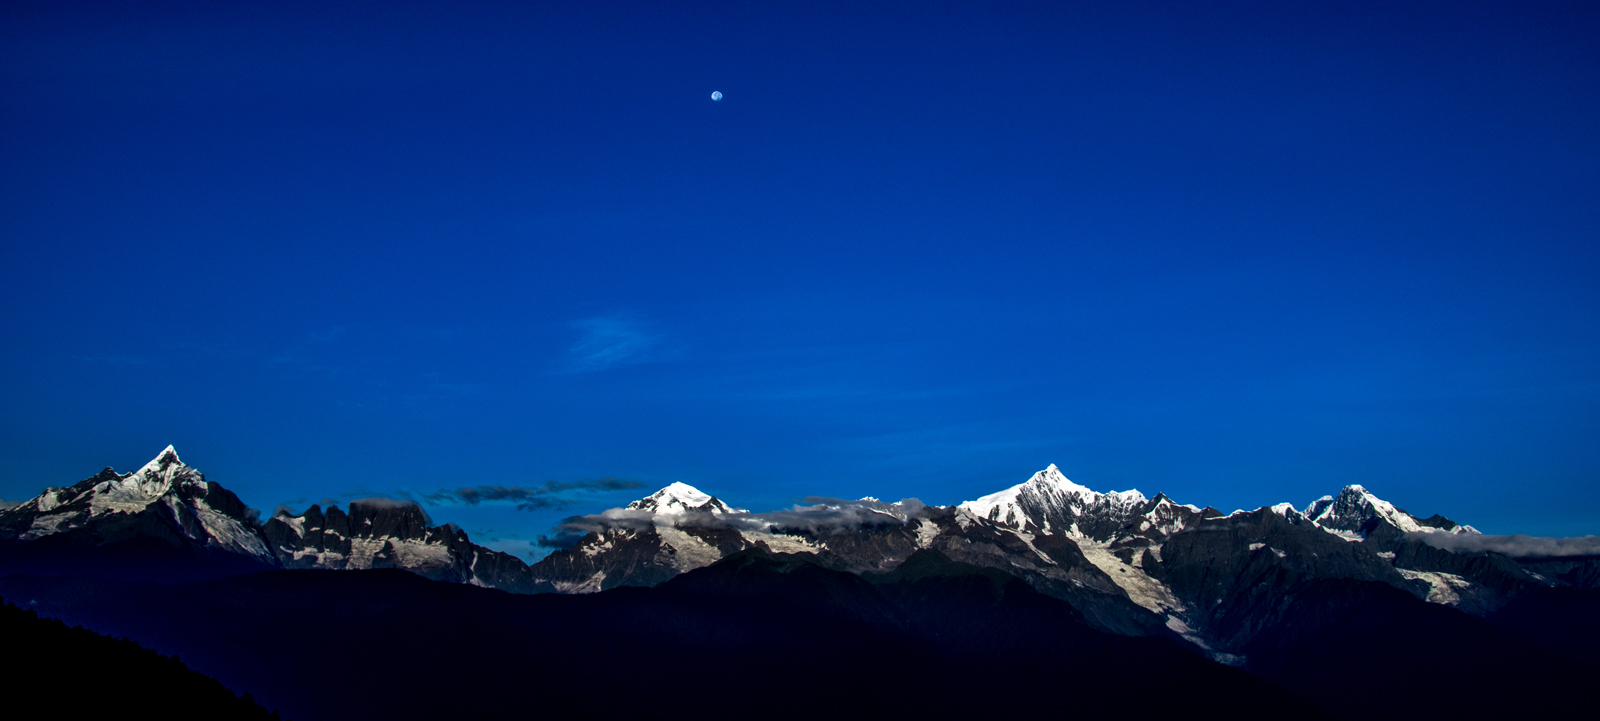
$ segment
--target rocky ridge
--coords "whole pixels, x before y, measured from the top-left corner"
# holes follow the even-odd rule
[[[918,551],[932,550],[956,562],[1006,572],[1048,596],[1068,602],[1096,628],[1124,635],[1177,637],[1227,661],[1255,642],[1272,601],[1311,580],[1380,583],[1429,602],[1484,616],[1531,589],[1559,586],[1594,587],[1600,580],[1600,558],[1518,559],[1490,551],[1462,552],[1427,543],[1433,534],[1475,536],[1476,529],[1436,515],[1420,519],[1354,484],[1299,509],[1287,503],[1228,514],[1130,490],[1102,493],[1071,482],[1053,464],[1017,486],[951,507],[931,507],[912,501],[818,499],[781,511],[753,514],[680,482],[605,513],[570,519],[564,528],[574,542],[533,564],[472,543],[466,532],[450,524],[435,526],[417,504],[373,498],[299,513],[280,511],[262,523],[238,498],[185,464],[170,446],[133,474],[107,470],[68,488],[53,489],[0,514],[0,571],[104,574],[115,562],[75,566],[60,559],[99,554],[112,561],[155,543],[172,559],[205,560],[188,573],[215,576],[265,568],[354,570],[397,567],[437,581],[464,583],[522,593],[587,593],[625,586],[652,586],[744,551],[807,555],[825,568],[866,575],[892,572]]]

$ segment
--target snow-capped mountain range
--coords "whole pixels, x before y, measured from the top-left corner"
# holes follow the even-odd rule
[[[169,571],[185,558],[205,560],[190,575],[218,575],[265,568],[316,569],[401,568],[429,578],[527,593],[587,593],[623,586],[651,586],[743,551],[808,554],[825,567],[865,575],[890,573],[915,552],[932,549],[954,561],[1008,572],[1049,596],[1067,601],[1101,631],[1178,638],[1224,660],[1251,642],[1251,616],[1262,599],[1305,579],[1352,579],[1386,584],[1425,600],[1484,615],[1531,587],[1593,584],[1600,580],[1600,562],[1593,558],[1516,559],[1490,552],[1462,553],[1428,540],[1436,535],[1476,535],[1476,530],[1437,515],[1420,519],[1355,484],[1298,509],[1287,503],[1228,514],[1134,491],[1098,492],[1068,480],[1053,464],[1012,488],[945,508],[904,501],[818,499],[786,510],[753,514],[680,482],[623,507],[569,520],[561,529],[572,544],[531,565],[474,543],[454,525],[432,526],[417,504],[375,499],[294,514],[282,510],[263,523],[232,494],[182,462],[170,446],[142,468],[126,475],[107,470],[67,488],[53,488],[0,514],[0,572],[105,573],[136,549],[159,548]]]

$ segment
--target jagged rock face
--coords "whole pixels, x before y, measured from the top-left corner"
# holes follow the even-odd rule
[[[1178,635],[1223,660],[1254,645],[1276,611],[1279,596],[1312,581],[1379,583],[1483,617],[1536,588],[1566,585],[1588,588],[1600,585],[1600,558],[1513,559],[1497,553],[1449,551],[1428,544],[1429,534],[1476,534],[1476,530],[1438,515],[1422,520],[1354,485],[1314,502],[1302,514],[1286,503],[1224,517],[1216,509],[1180,504],[1160,494],[1148,500],[1136,491],[1101,494],[1071,483],[1052,465],[1018,486],[953,507],[826,499],[816,505],[756,515],[678,482],[620,509],[608,510],[576,544],[529,566],[516,557],[476,546],[455,526],[432,526],[419,505],[380,500],[276,516],[260,527],[239,498],[182,463],[172,448],[129,475],[106,470],[67,489],[53,489],[0,515],[0,571],[55,572],[53,564],[84,549],[158,547],[212,559],[208,577],[272,567],[330,569],[398,568],[440,581],[467,583],[521,593],[585,593],[627,586],[653,586],[746,550],[805,555],[824,568],[866,575],[891,573],[919,551],[933,550],[952,560],[1013,575],[1045,594],[1068,602],[1100,630],[1129,635]],[[94,573],[118,574],[123,557],[102,555]]]
[[[611,519],[618,525],[586,533],[574,547],[556,552],[532,566],[533,576],[562,592],[595,592],[623,586],[652,586],[748,549],[805,554],[826,568],[861,574],[890,572],[919,550],[934,549],[957,561],[1011,573],[1047,595],[1069,601],[1100,629],[1128,635],[1169,635],[1161,618],[1132,602],[1124,591],[1081,553],[1073,540],[1064,536],[1038,536],[996,524],[960,509],[920,507],[914,514],[902,506],[871,501],[848,502],[861,508],[865,522],[808,527],[784,526],[726,506],[707,495],[680,484],[634,503]]]
[[[1285,589],[1307,579],[1347,579],[1382,582],[1421,597],[1426,585],[1410,580],[1363,543],[1351,542],[1311,526],[1295,524],[1272,510],[1263,508],[1253,512],[1200,521],[1195,527],[1174,535],[1162,546],[1159,559],[1152,554],[1142,558],[1142,568],[1172,589],[1194,612],[1189,617],[1228,649],[1247,646],[1257,630],[1252,621],[1262,608],[1274,604]]]
[[[857,573],[889,570],[920,547],[912,524],[893,523],[859,528],[818,531],[775,527],[768,532],[744,531],[716,522],[711,510],[656,514],[645,522],[590,532],[569,549],[558,550],[532,566],[534,575],[564,592],[591,592],[624,586],[654,586],[681,573],[706,566],[750,547],[773,552],[814,554],[825,567]],[[636,500],[628,510],[645,511],[650,507]]]
[[[1308,520],[1325,529],[1365,537],[1380,525],[1389,527],[1400,534],[1429,531],[1440,531],[1452,533],[1477,534],[1476,529],[1462,525],[1436,514],[1425,522],[1370,493],[1362,485],[1349,485],[1335,497],[1325,496],[1309,505],[1304,515]]]
[[[534,577],[528,564],[513,555],[472,544],[471,557],[468,566],[470,572],[468,582],[481,587],[494,588],[513,593],[528,594],[556,592],[553,585]]]
[[[109,468],[69,488],[51,489],[14,508],[0,512],[0,569],[28,572],[68,572],[105,577],[186,580],[282,567],[342,569],[402,568],[436,580],[465,582],[523,592],[551,591],[534,580],[521,560],[470,543],[466,533],[452,526],[432,527],[418,505],[379,501],[353,503],[348,511],[313,506],[298,517],[283,513],[258,527],[255,514],[237,496],[183,463],[171,446],[134,473],[120,474]]]
[[[679,574],[713,564],[724,557],[757,545],[737,530],[726,525],[723,519],[742,512],[684,483],[674,483],[651,495],[633,502],[603,526],[584,534],[572,548],[558,550],[531,566],[530,575],[562,593],[588,593],[626,586],[655,586]]]
[[[1247,645],[1273,595],[1310,578],[1384,583],[1414,596],[1482,615],[1524,590],[1530,577],[1508,558],[1470,563],[1429,547],[1396,556],[1396,548],[1421,545],[1407,533],[1476,531],[1439,516],[1424,522],[1355,485],[1313,503],[1304,514],[1286,503],[1225,517],[1213,508],[1179,504],[1162,494],[1147,500],[1139,492],[1097,493],[1070,482],[1053,465],[1018,486],[959,506],[894,516],[894,522],[816,529],[751,526],[750,519],[763,515],[743,512],[679,483],[627,507],[634,526],[589,534],[574,548],[554,554],[534,567],[534,575],[561,591],[594,591],[624,585],[653,585],[746,548],[811,555],[828,568],[866,574],[890,572],[917,550],[933,549],[964,563],[1006,571],[1050,596],[1069,601],[1102,630],[1134,635],[1175,633],[1224,660]],[[1566,564],[1561,570],[1576,580],[1595,575],[1580,564]],[[1433,555],[1452,561],[1425,561]]]
[[[418,504],[378,500],[352,502],[347,513],[334,506],[324,511],[316,504],[298,516],[283,512],[266,522],[262,531],[283,568],[350,570],[377,568],[398,568],[435,580],[470,584],[518,593],[540,593],[558,590],[552,585],[534,578],[527,564],[513,556],[471,543],[466,532],[452,525],[432,526]]]
[[[1143,549],[1160,546],[1172,535],[1206,518],[1221,517],[1221,513],[1212,508],[1200,509],[1175,503],[1163,494],[1159,494],[1141,506],[1122,528],[1113,534],[1107,546],[1125,563],[1133,564],[1133,558],[1141,554]]]
[[[1099,493],[1069,481],[1053,463],[1021,485],[959,505],[962,509],[1003,526],[1039,535],[1059,534],[1105,542],[1138,516],[1146,504],[1146,498],[1136,490]]]
[[[677,549],[664,546],[660,533],[653,528],[626,529],[620,528],[588,533],[572,548],[555,551],[532,566],[532,575],[562,593],[590,593],[623,586],[654,586],[679,574],[679,570],[671,561]]]
[[[1484,616],[1499,608],[1516,595],[1546,584],[1516,561],[1501,554],[1481,552],[1453,552],[1433,547],[1416,538],[1405,538],[1388,546],[1395,549],[1392,563],[1403,575],[1430,584],[1425,599],[1452,606],[1476,616]]]
[[[316,504],[297,516],[282,512],[263,525],[262,532],[283,568],[353,570],[377,568],[398,568],[435,580],[470,584],[521,593],[552,592],[556,588],[533,577],[527,564],[516,557],[471,543],[466,532],[452,525],[431,526],[419,505],[378,499],[352,502],[347,513],[335,506],[324,511]]]
[[[787,531],[792,535],[815,547],[818,562],[828,568],[861,574],[890,571],[919,549],[933,546],[928,534],[933,532],[935,540],[948,529],[951,513],[932,510],[926,518],[910,519],[906,523],[885,524],[839,529],[824,533],[795,529]],[[757,542],[758,546],[770,549],[767,543]]]
[[[255,529],[253,514],[238,497],[183,463],[171,445],[134,473],[120,474],[109,468],[68,488],[50,489],[16,507],[0,513],[0,538],[23,543],[68,533],[101,546],[138,540],[159,539],[176,549],[196,552],[207,551],[241,555],[260,563],[272,564],[272,555]]]
[[[531,566],[530,575],[540,583],[562,593],[590,593],[626,586],[654,586],[687,571],[707,566],[731,554],[756,545],[742,534],[720,520],[739,511],[685,483],[674,483],[649,496],[630,503],[608,526],[584,534],[572,548],[558,550]]]
[[[1037,536],[997,525],[958,508],[947,516],[935,514],[928,520],[939,525],[939,532],[928,541],[927,546],[956,561],[982,567],[1000,569],[1019,577],[1042,594],[1066,601],[1083,614],[1090,623],[1104,631],[1133,636],[1156,635],[1173,636],[1164,625],[1164,619],[1134,602],[1119,584],[1085,556],[1077,542],[1062,534]]]
[[[1537,558],[1518,559],[1519,565],[1535,575],[1542,584],[1548,585],[1552,582],[1582,589],[1591,589],[1600,588],[1600,556],[1585,556],[1581,557]]]
[[[351,503],[348,513],[332,506],[325,514],[316,504],[297,517],[282,512],[268,521],[262,530],[284,568],[362,569],[367,568],[401,568],[435,580],[466,582],[472,580],[473,547],[465,532],[450,526],[431,527],[417,504],[385,502]]]
[[[1418,524],[1425,528],[1431,528],[1455,533],[1472,532],[1467,530],[1467,527],[1439,514],[1435,514],[1425,519],[1417,519],[1413,514],[1412,518],[1416,519]]]

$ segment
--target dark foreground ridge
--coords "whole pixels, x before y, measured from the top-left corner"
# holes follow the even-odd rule
[[[137,715],[172,716],[184,718],[277,720],[279,714],[265,710],[248,695],[238,697],[218,681],[186,666],[179,658],[162,655],[131,640],[110,638],[82,628],[71,628],[60,621],[40,618],[34,612],[0,601],[0,632],[13,656],[9,669],[0,678],[7,697],[14,703],[20,698],[30,699],[34,717],[91,718]]]
[[[746,713],[765,718],[817,718],[835,715],[952,718],[1039,713],[1103,713],[1125,718],[1171,716],[1202,703],[1227,703],[1237,718],[1325,718],[1316,707],[1271,683],[1206,659],[1166,639],[1120,637],[1093,629],[1068,604],[1042,595],[1009,574],[953,562],[934,552],[921,553],[892,573],[869,578],[824,568],[804,557],[748,551],[651,589],[627,588],[587,596],[525,595],[431,581],[403,571],[277,571],[178,585],[17,576],[0,580],[0,593],[31,600],[41,612],[168,651],[181,649],[187,661],[296,720],[385,718],[680,717]]]

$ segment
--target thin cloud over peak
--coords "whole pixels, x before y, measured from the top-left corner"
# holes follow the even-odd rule
[[[1590,535],[1578,537],[1541,537],[1522,534],[1502,535],[1466,535],[1435,533],[1410,533],[1409,537],[1419,540],[1428,545],[1445,550],[1460,553],[1495,552],[1514,557],[1567,557],[1600,555],[1600,536]]]
[[[498,502],[515,504],[519,511],[536,511],[563,508],[575,502],[571,500],[553,495],[565,491],[614,491],[644,487],[644,483],[607,477],[567,482],[550,481],[538,486],[502,486],[484,485],[454,489],[443,489],[423,496],[428,502],[436,504],[454,504],[475,505]]]

